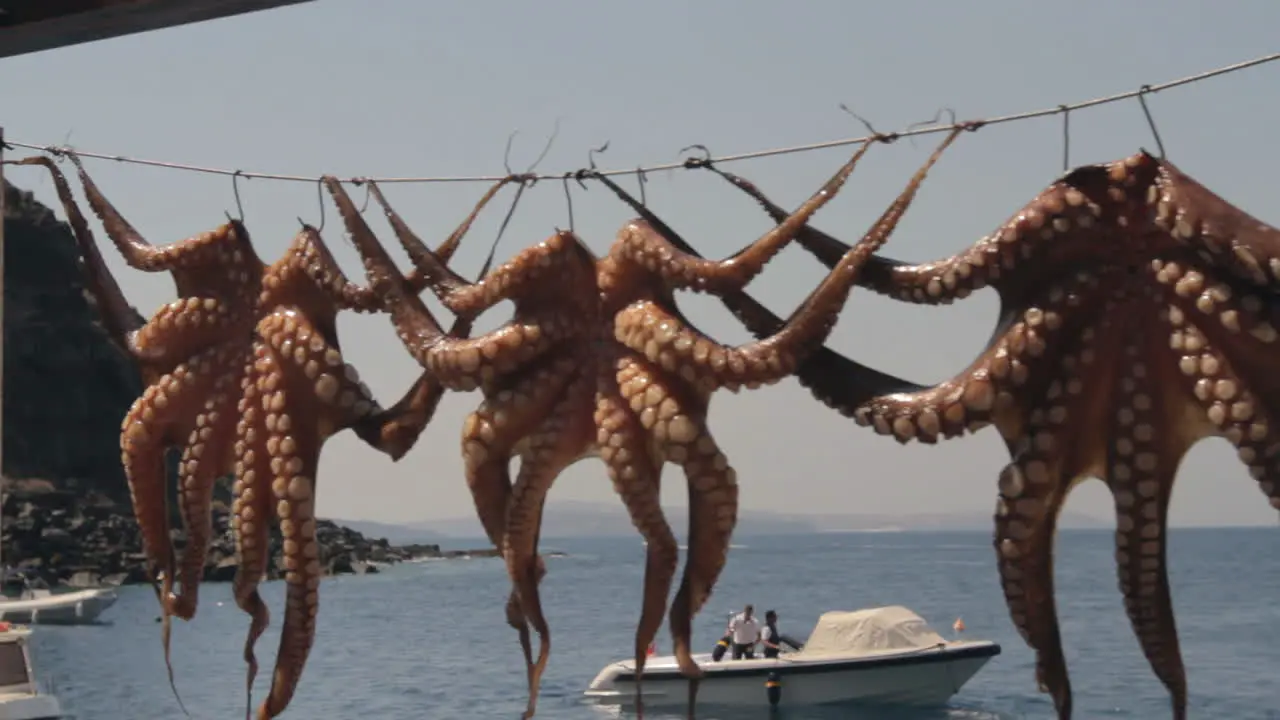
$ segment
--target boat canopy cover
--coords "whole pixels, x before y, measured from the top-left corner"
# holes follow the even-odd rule
[[[837,655],[845,656],[928,648],[947,643],[945,639],[929,627],[924,619],[905,607],[896,605],[852,611],[835,611],[824,613],[819,619],[803,649],[790,657],[795,659]]]

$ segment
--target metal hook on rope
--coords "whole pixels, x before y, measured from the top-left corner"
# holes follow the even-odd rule
[[[237,168],[232,175],[233,192],[238,214],[237,222],[243,223],[244,219],[244,211],[238,183],[239,178],[243,175],[243,171]],[[231,219],[229,213],[227,213],[228,219]]]
[[[1156,143],[1160,158],[1164,159],[1166,154],[1159,131],[1146,101],[1145,96],[1153,91],[1150,84],[1141,86],[1137,97],[1145,116]]]

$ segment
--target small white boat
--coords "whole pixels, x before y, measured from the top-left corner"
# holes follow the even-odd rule
[[[0,621],[0,720],[60,720],[66,717],[56,696],[39,691],[34,675],[28,643],[32,630]]]
[[[720,706],[791,706],[853,703],[915,707],[942,706],[1002,649],[996,641],[949,641],[930,628],[923,618],[901,605],[850,611],[825,612],[800,650],[781,653],[777,659],[713,660],[711,653],[693,656],[705,673],[697,688],[697,705]],[[687,706],[690,682],[678,672],[674,656],[648,656],[641,685],[644,706]],[[584,694],[598,704],[632,705],[635,701],[635,660],[612,662],[598,674]]]
[[[24,624],[48,624],[69,625],[88,624],[93,622],[119,599],[117,593],[110,588],[95,588],[55,593],[47,589],[35,589],[27,588],[18,598],[0,597],[0,621]]]

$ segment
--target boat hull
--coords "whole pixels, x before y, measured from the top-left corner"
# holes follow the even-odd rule
[[[785,658],[712,662],[709,655],[694,656],[705,673],[696,693],[698,705],[767,707],[770,703],[766,682],[772,678],[779,683],[778,707],[851,703],[916,707],[943,705],[1001,649],[994,642],[975,642],[951,647],[863,657],[797,662]],[[641,695],[646,706],[684,706],[688,704],[689,681],[674,670],[674,658],[654,658],[655,662],[644,672]],[[599,704],[634,705],[635,691],[633,663],[627,661],[607,666],[584,694]]]
[[[60,720],[65,717],[63,713],[59,702],[56,697],[48,695],[33,695],[11,696],[0,694],[0,720]]]
[[[45,595],[40,597],[16,599],[0,599],[0,620],[21,625],[71,625],[94,623],[101,614],[115,603],[118,597],[114,591],[105,589],[93,589]]]

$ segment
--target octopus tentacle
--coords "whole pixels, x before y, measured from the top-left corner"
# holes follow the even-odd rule
[[[1142,352],[1163,341],[1167,335],[1137,328],[1139,339],[1126,347],[1126,370],[1118,381],[1106,477],[1114,498],[1116,513],[1116,557],[1119,585],[1130,622],[1152,669],[1171,694],[1174,716],[1179,720],[1186,718],[1187,691],[1185,671],[1179,647],[1166,565],[1167,513],[1174,479],[1183,456],[1197,439],[1212,432],[1172,356],[1155,356],[1160,362],[1144,361],[1151,354]],[[1164,432],[1156,433],[1155,428],[1167,424],[1170,418],[1175,420]]]
[[[172,552],[168,529],[168,519],[162,504],[156,502],[166,496],[162,449],[170,443],[175,426],[188,416],[194,417],[200,408],[195,403],[205,390],[213,385],[220,367],[226,360],[220,349],[214,348],[193,359],[191,363],[181,364],[153,385],[132,405],[123,422],[121,441],[122,459],[143,538],[144,551],[152,564],[168,569],[167,582],[173,579]]]
[[[562,355],[538,364],[505,386],[487,389],[486,399],[464,424],[462,443],[467,480],[481,523],[494,546],[505,553],[507,541],[507,520],[512,494],[509,465],[515,446],[531,444],[526,438],[536,429],[538,424],[561,400],[562,393],[577,372],[577,358]],[[506,605],[507,622],[517,633],[526,665],[527,682],[533,698],[537,684],[528,622],[520,600],[520,592],[514,584]],[[540,582],[546,571],[541,557],[536,557],[535,584]],[[530,521],[536,528],[541,526],[541,511]]]
[[[1025,269],[1031,267],[1051,268],[1056,263],[1070,263],[1089,257],[1088,252],[1106,242],[1117,222],[1128,225],[1133,206],[1144,202],[1135,192],[1155,176],[1156,168],[1150,157],[1141,153],[1114,164],[1081,166],[1063,175],[1007,220],[999,228],[959,254],[943,260],[914,264],[880,256],[869,260],[857,286],[906,302],[925,304],[948,304],[990,285],[1003,294],[1033,288],[1038,279]],[[797,238],[798,243],[828,267],[833,267],[850,245],[810,226]],[[750,182],[728,172],[713,168],[723,178],[758,201],[775,220],[783,211]]]
[[[999,561],[999,574],[1012,621],[1024,639],[1036,652],[1036,677],[1041,691],[1051,693],[1060,718],[1069,718],[1071,714],[1071,687],[1062,650],[1053,591],[1053,569],[1051,552],[1057,518],[1065,502],[1065,492],[1057,490],[1065,484],[1065,474],[1059,467],[1048,471],[1046,460],[1053,459],[1045,453],[1018,456],[1000,474],[1001,499],[998,503],[995,540]],[[1025,503],[1025,511],[1013,510],[1009,503]],[[1032,426],[1030,432],[1048,432],[1047,428]]]
[[[728,260],[713,261],[683,252],[673,243],[655,232],[642,221],[629,223],[623,227],[610,251],[610,256],[622,265],[635,264],[655,273],[669,289],[689,289],[717,294],[732,290],[740,290],[764,269],[765,265],[794,239],[812,216],[837,194],[874,140],[869,140],[862,143],[857,151],[828,181],[794,212],[760,238]]]
[[[1064,383],[1079,382],[1076,375],[1094,350],[1096,336],[1085,336],[1076,353],[1063,355],[1062,377],[1046,395],[1048,410],[1011,417],[1000,428],[1013,457],[1000,474],[993,543],[997,554],[999,575],[1012,623],[1036,654],[1036,678],[1042,691],[1051,693],[1060,718],[1070,718],[1072,704],[1070,683],[1062,648],[1054,596],[1054,575],[1051,551],[1058,517],[1072,487],[1086,470],[1073,462],[1070,451],[1087,452],[1088,448],[1074,447],[1078,440],[1071,434],[1068,423],[1088,422],[1090,397],[1077,393],[1056,392]]]
[[[1044,379],[1063,349],[1081,333],[1087,335],[1095,331],[1087,325],[1103,299],[1094,290],[1116,278],[1081,270],[1029,299],[1018,314],[1004,323],[983,353],[961,373],[935,386],[895,392],[869,398],[855,396],[850,403],[837,395],[836,403],[862,426],[870,426],[880,435],[891,435],[901,444],[916,440],[928,444],[983,429],[1020,400],[1036,397],[1046,389]],[[797,374],[812,379],[819,388],[828,380],[802,366]],[[1061,383],[1054,391],[1053,401],[1062,390]]]
[[[848,417],[855,417],[855,411],[874,398],[881,399],[891,395],[924,391],[926,387],[858,363],[824,345],[799,363],[793,376],[820,402]],[[722,301],[735,317],[759,340],[777,333],[785,324],[783,320],[757,301],[744,293],[723,296]],[[921,441],[929,442],[927,437]]]
[[[1174,302],[1165,307],[1160,315],[1171,331],[1168,347],[1180,353],[1178,368],[1189,381],[1194,383],[1194,396],[1203,406],[1209,420],[1219,433],[1241,451],[1241,460],[1253,468],[1262,466],[1256,462],[1265,455],[1274,432],[1272,413],[1266,386],[1250,387],[1242,370],[1251,370],[1257,358],[1249,355],[1260,348],[1225,330],[1184,311],[1182,303]]]
[[[1104,478],[1110,484],[1125,471],[1117,471],[1110,448],[1110,417],[1127,412],[1113,405],[1117,381],[1113,370],[1125,366],[1127,347],[1143,343],[1143,330],[1136,325],[1135,305],[1140,309],[1146,305],[1121,285],[1091,314],[1095,324],[1079,335],[1078,345],[1061,355],[1060,369],[1038,403],[1023,401],[995,421],[1014,458],[1000,475],[994,542],[1004,591],[1012,622],[1036,653],[1038,686],[1052,696],[1060,719],[1072,716],[1072,692],[1061,642],[1054,599],[1052,550],[1057,518],[1072,488],[1090,474]],[[1150,402],[1134,397],[1135,405]],[[1121,393],[1119,403],[1129,400]]]
[[[371,289],[358,286],[349,281],[316,228],[303,222],[303,230],[291,249],[297,262],[317,286],[326,292],[339,308],[354,310],[358,312],[372,312],[381,310],[381,298]]]
[[[177,572],[182,591],[166,598],[168,613],[188,621],[194,617],[198,601],[198,589],[202,578],[212,536],[210,505],[215,482],[229,469],[228,459],[234,440],[235,416],[234,411],[243,374],[244,356],[228,360],[224,367],[236,368],[239,372],[221,372],[214,381],[202,410],[196,417],[181,458],[178,481],[181,517],[187,530],[187,543]]]
[[[533,672],[535,665],[532,650],[531,635],[528,622],[521,606],[518,591],[513,587],[509,594],[504,608],[507,624],[518,633],[518,638],[526,668],[526,680],[528,687],[533,687]],[[539,568],[537,582],[540,582],[545,573],[545,563],[539,555]]]
[[[91,208],[103,223],[108,235],[130,266],[137,270],[152,271],[196,270],[214,260],[224,264],[232,264],[232,248],[238,249],[241,253],[236,265],[252,259],[244,255],[246,249],[252,252],[243,226],[239,221],[231,220],[217,230],[200,234],[165,246],[156,247],[147,242],[102,193],[84,169],[79,157],[73,153],[67,153],[76,168]]]
[[[315,399],[326,417],[319,431],[326,436],[368,417],[381,409],[355,367],[345,362],[339,350],[303,314],[285,308],[268,316],[259,324],[259,331],[277,355],[276,368],[292,381],[307,388],[307,396]],[[267,415],[267,431],[289,432],[289,415],[277,411]],[[287,423],[285,428],[276,428],[278,422]]]
[[[513,322],[478,338],[461,339],[447,336],[420,298],[409,290],[385,249],[377,241],[337,179],[327,178],[326,184],[344,220],[348,232],[364,260],[373,290],[386,298],[393,322],[404,345],[423,367],[429,370],[437,382],[450,389],[471,390],[497,375],[511,371],[538,357],[572,333],[575,323],[567,313],[559,313],[552,317]],[[573,255],[572,237],[566,240],[561,233],[553,236],[533,249],[543,253],[540,257],[555,255],[569,257]],[[525,267],[512,260],[472,287],[503,287],[500,293],[512,290],[510,273],[501,276],[505,268]],[[524,277],[547,277],[536,271],[524,271]],[[431,257],[431,251],[421,246],[422,252]]]
[[[1178,649],[1163,559],[1163,538],[1169,493],[1179,462],[1193,442],[1213,431],[1190,398],[1189,385],[1165,350],[1163,336],[1141,318],[1154,308],[1155,287],[1143,288],[1145,299],[1120,285],[1097,315],[1097,332],[1082,332],[1076,353],[1063,356],[1063,377],[1054,381],[1039,404],[1019,403],[1022,408],[1036,408],[1027,415],[996,419],[1015,459],[1001,475],[995,540],[1006,597],[1014,623],[1037,654],[1037,675],[1042,689],[1052,694],[1060,718],[1071,717],[1072,700],[1053,601],[1052,544],[1056,516],[1071,487],[1088,474],[1103,476],[1114,495],[1117,509],[1117,561],[1127,612],[1152,667],[1171,692],[1176,717],[1185,717],[1185,675]],[[1086,390],[1079,379],[1083,375],[1091,384]]]
[[[580,243],[570,231],[558,231],[542,242],[527,248],[474,283],[461,284],[457,275],[443,267],[443,262],[420,243],[409,251],[410,257],[416,267],[429,276],[447,276],[449,280],[429,285],[448,309],[458,315],[474,317],[498,303],[532,293],[543,292],[546,285],[573,277],[581,272],[582,256]]]
[[[327,437],[376,413],[379,407],[353,367],[345,363],[335,342],[326,338],[306,313],[286,305],[263,317],[256,330],[267,348],[255,373],[255,382],[265,416],[261,424],[267,435],[255,450],[269,456],[270,493],[283,538],[288,603],[270,693],[257,712],[260,720],[277,716],[287,707],[303,671],[314,637],[321,569],[315,535],[315,478],[320,449]]]
[[[567,313],[556,316],[513,321],[491,332],[477,337],[464,339],[446,338],[434,346],[422,349],[416,356],[420,363],[431,371],[444,387],[454,390],[470,390],[492,381],[496,377],[515,370],[542,356],[559,343],[574,335],[574,321]]]
[[[285,474],[278,474],[271,484],[271,491],[279,508],[276,512],[280,521],[280,533],[284,535],[285,595],[284,625],[269,694],[259,711],[260,720],[279,715],[292,697],[315,638],[316,612],[319,608],[320,567],[319,548],[316,543],[315,505],[314,501],[316,464],[319,459],[319,448],[309,447],[310,443],[302,443],[295,456],[287,454],[292,436],[276,434],[268,439],[269,452],[274,438],[279,438],[279,452],[271,461],[279,460]]]
[[[855,409],[869,399],[894,393],[924,390],[924,386],[884,373],[856,362],[822,345],[802,361],[795,374],[798,381],[823,403],[852,418]],[[779,332],[786,323],[744,291],[727,291],[719,295],[722,302],[757,339],[763,340]],[[697,257],[697,251],[642,203],[606,176],[599,176],[599,180],[631,207],[655,230],[683,252]],[[775,221],[782,222],[788,214],[779,208]],[[837,253],[835,264],[848,247]],[[877,260],[873,254],[866,262],[873,263]],[[801,236],[813,228],[805,226]]]
[[[165,449],[173,444],[197,413],[203,396],[216,384],[227,361],[223,348],[212,348],[162,376],[133,403],[122,422],[121,443],[122,461],[152,578],[158,573],[162,579],[157,593],[162,609],[162,645],[171,687],[174,682],[170,655],[171,619],[169,604],[176,572],[169,522],[168,489],[165,474]]]
[[[1265,357],[1269,345],[1274,345],[1280,337],[1275,328],[1278,318],[1274,303],[1258,293],[1240,292],[1229,283],[1216,281],[1202,270],[1199,263],[1175,256],[1167,260],[1153,260],[1149,268],[1156,281],[1165,287],[1167,297],[1178,312],[1174,317],[1179,319],[1185,313],[1193,318],[1210,320],[1201,324],[1216,335],[1218,344],[1227,341],[1230,345],[1238,347],[1248,356]]]
[[[730,534],[736,519],[737,497],[736,476],[716,447],[705,427],[705,399],[665,377],[660,367],[633,355],[629,362],[621,364],[618,374],[620,399],[627,403],[662,459],[684,467],[689,486],[690,508],[688,551],[683,579],[670,613],[674,651],[682,673],[691,678],[700,677],[701,671],[692,657],[690,642],[692,618],[705,600],[727,555]],[[660,532],[665,521],[658,525],[655,518],[646,525],[657,525]]]
[[[514,447],[537,426],[538,421],[552,410],[576,371],[576,359],[569,355],[554,358],[515,380],[510,387],[497,390],[466,418],[462,434],[462,451],[468,487],[471,491],[479,519],[490,541],[498,548],[502,548],[510,490],[509,465]]]
[[[1256,218],[1231,204],[1183,172],[1171,163],[1143,153],[1149,163],[1158,166],[1158,173],[1148,192],[1148,202],[1155,210],[1154,225],[1166,231],[1178,241],[1201,252],[1205,261],[1212,267],[1222,267],[1236,276],[1273,292],[1280,289],[1280,230]]]
[[[386,310],[390,313],[393,325],[407,349],[416,356],[419,346],[439,342],[445,335],[439,324],[416,292],[407,286],[406,277],[399,272],[387,251],[378,241],[338,179],[327,175],[321,180],[329,191],[342,218],[349,239],[361,255],[371,290],[382,297]]]
[[[266,573],[269,556],[269,525],[275,514],[270,484],[274,476],[271,465],[271,457],[264,447],[269,431],[265,422],[267,411],[263,406],[270,396],[259,387],[260,379],[277,367],[265,347],[257,346],[241,383],[242,392],[237,408],[240,418],[237,425],[235,476],[232,523],[237,545],[238,567],[233,582],[233,594],[238,606],[252,617],[244,648],[244,659],[247,665],[246,684],[246,719],[250,715],[252,704],[252,689],[258,669],[254,646],[269,624],[270,613],[257,588]]]
[[[435,256],[434,262],[429,260],[421,266],[416,266],[404,275],[406,284],[415,294],[427,287],[432,287],[434,292],[447,291],[467,283],[464,279],[449,270],[443,265],[450,260],[481,211],[503,186],[516,180],[516,176],[508,176],[501,179],[491,186],[476,204],[470,213],[440,246],[430,253]],[[368,190],[375,201],[382,207],[385,216],[402,246],[411,256],[426,248],[425,244],[409,227],[395,210],[391,208],[375,181],[366,181]]]
[[[852,288],[859,265],[885,239],[882,234],[878,240],[856,246],[806,300],[789,321],[770,338],[736,347],[724,346],[710,339],[652,301],[642,300],[631,304],[616,315],[616,340],[670,372],[679,372],[682,378],[708,390],[722,387],[735,392],[744,385],[750,388],[775,383],[791,374],[803,357],[822,343],[834,327],[839,312]]]
[[[1155,261],[1151,265],[1169,303],[1159,314],[1170,329],[1169,348],[1180,354],[1178,368],[1193,385],[1192,392],[1216,434],[1229,440],[1274,507],[1280,510],[1280,494],[1271,478],[1273,457],[1280,452],[1280,418],[1276,418],[1274,383],[1250,382],[1247,378],[1268,374],[1272,361],[1266,357],[1273,337],[1267,330],[1275,313],[1274,302],[1265,306],[1257,295],[1241,293],[1237,302],[1232,302],[1232,289],[1224,283],[1208,283],[1193,264]]]
[[[298,330],[296,338],[282,340],[292,345],[295,339],[299,345],[290,348],[295,364],[302,366],[309,379],[316,380],[316,394],[328,393],[331,383],[315,368],[319,364],[319,354],[308,363],[309,353],[320,353],[315,348],[327,343],[337,353],[337,340],[332,321],[333,310],[320,312],[314,305],[316,301],[331,303],[335,310],[348,309],[359,311],[383,310],[384,298],[372,288],[362,288],[351,283],[334,259],[316,228],[304,223],[282,266],[266,278],[261,305],[266,308],[292,301],[281,290],[301,281],[295,271],[300,270],[307,279],[299,289],[305,297],[318,290],[321,298],[306,297],[293,298],[312,308],[308,312],[316,322]],[[391,408],[383,409],[360,380],[355,368],[344,363],[337,396],[340,403],[354,397],[350,407],[355,413],[343,420],[343,427],[350,427],[366,443],[395,460],[402,458],[413,446],[433,416],[442,398],[442,388],[434,376],[424,373]],[[450,331],[451,335],[466,335],[471,331],[472,319],[458,317]],[[299,315],[296,324],[308,324],[304,316]],[[312,346],[309,351],[301,347],[305,342]]]
[[[400,460],[411,450],[433,417],[443,397],[442,389],[431,374],[424,372],[410,387],[402,398],[389,408],[378,410],[376,406],[370,415],[357,419],[350,428],[363,442],[384,453],[394,461]],[[459,322],[451,332],[465,334],[469,329],[469,323]]]
[[[434,253],[396,216],[392,223],[398,238],[418,270],[429,280],[428,285],[450,311],[459,316],[474,317],[495,304],[534,291],[550,277],[558,277],[567,268],[572,268],[580,256],[575,238],[569,232],[558,232],[543,242],[525,250],[474,283],[468,283],[444,265],[448,257]],[[337,179],[327,176],[323,181],[339,209],[351,239],[364,258],[367,273],[374,290],[396,300],[390,308],[394,324],[405,342],[412,338],[434,340],[442,335],[438,325],[405,277],[399,273],[387,252],[377,241]],[[480,207],[453,233],[459,239]],[[378,192],[384,211],[390,218],[395,214]],[[445,244],[451,254],[456,247],[457,242],[452,237]]]
[[[241,322],[245,314],[241,309],[215,298],[194,296],[176,300],[163,306],[140,328],[128,336],[128,350],[132,356],[144,362],[165,366],[174,364],[206,347],[223,341]]]
[[[633,303],[616,316],[617,339],[670,372],[679,370],[687,380],[709,388],[724,387],[735,391],[743,385],[750,387],[776,382],[790,375],[804,356],[821,346],[831,331],[865,261],[886,242],[909,207],[928,172],[959,134],[959,129],[948,135],[863,239],[850,249],[805,301],[788,322],[771,337],[737,348],[725,348],[696,333],[650,300]],[[661,231],[639,220],[628,225],[649,236],[656,236]],[[839,186],[829,182],[823,198],[830,198]]]
[[[271,393],[266,424],[269,434],[265,445],[274,477],[271,483],[271,496],[275,503],[283,540],[283,561],[285,566],[286,604],[284,623],[269,695],[257,712],[259,720],[266,720],[280,714],[289,703],[305,666],[314,638],[321,571],[316,533],[314,498],[319,445],[309,440],[316,428],[306,426],[319,424],[320,418],[289,415],[289,401],[284,362],[278,360],[270,373],[260,379],[263,392],[271,392],[274,385],[283,386]],[[271,426],[273,416],[277,421],[273,432]]]
[[[902,296],[902,289],[907,289],[907,298],[926,302],[928,295],[922,290],[931,286],[928,281],[922,283],[918,281],[919,270],[905,262],[881,256],[872,256],[865,263],[859,285],[880,294],[895,295],[893,288],[898,287],[898,295]],[[938,279],[937,287],[953,290],[955,295],[943,296],[940,291],[936,293],[938,303],[948,304],[955,299],[965,297],[982,285],[968,283],[975,266],[981,267],[987,263],[986,247],[974,247],[965,252],[966,258],[957,257],[948,262],[953,266]],[[829,268],[834,267],[851,246],[814,226],[808,224],[797,234],[796,243]],[[703,165],[755,200],[775,222],[781,222],[788,216],[788,212],[769,198],[751,181],[712,164]],[[896,270],[905,276],[901,278],[893,277]]]
[[[542,609],[538,585],[540,578],[537,548],[543,507],[547,493],[559,473],[580,457],[593,438],[592,418],[579,410],[588,406],[595,393],[595,376],[588,374],[574,377],[558,402],[534,433],[528,436],[521,453],[521,464],[508,506],[503,551],[509,572],[518,594],[520,607],[540,640],[538,657],[530,673],[529,698],[525,718],[533,717],[541,676],[550,657],[550,632]]]
[[[649,446],[649,434],[628,405],[629,401],[622,391],[625,386],[632,397],[640,390],[637,383],[647,383],[649,379],[645,364],[625,354],[609,365],[602,364],[594,417],[597,450],[607,469],[615,490],[623,500],[633,524],[647,544],[641,613],[635,636],[634,658],[638,683],[647,659],[647,649],[660,628],[667,609],[667,599],[678,564],[678,545],[661,507],[660,488],[662,457],[655,457]],[[687,667],[692,658],[681,658],[682,667]]]
[[[694,442],[668,444],[667,460],[678,458],[688,481],[689,512],[687,560],[681,582],[671,606],[670,625],[678,657],[691,651],[687,644],[690,638],[692,620],[710,597],[714,586],[727,560],[730,539],[737,519],[738,499],[737,474],[719,448],[703,419]],[[690,673],[688,667],[681,667],[686,676],[698,677],[702,672]]]

